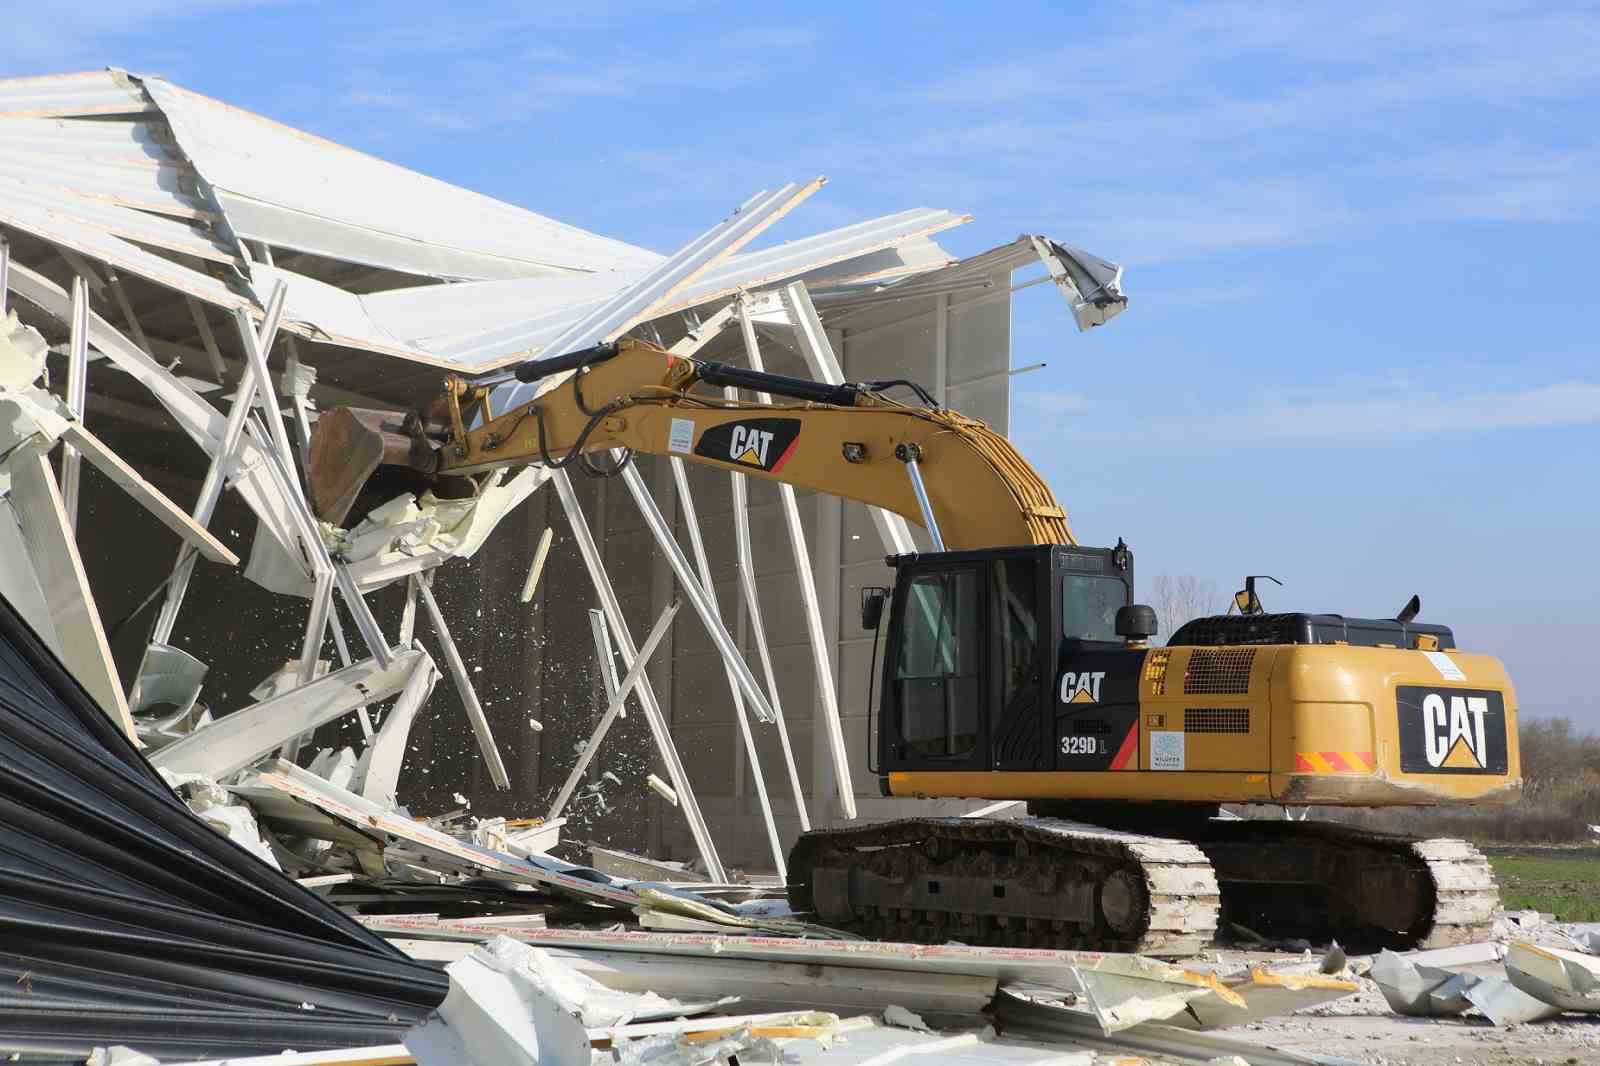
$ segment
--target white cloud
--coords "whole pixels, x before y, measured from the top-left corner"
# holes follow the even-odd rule
[[[20,0],[6,5],[0,19],[6,46],[0,50],[0,77],[22,74],[57,73],[72,69],[106,65],[106,47],[124,37],[189,18],[224,11],[274,6],[285,0],[87,0],[64,4],[37,3]]]
[[[1494,431],[1600,424],[1600,383],[1577,379],[1525,387],[1469,388],[1430,387],[1409,375],[1397,374],[1383,380],[1298,390],[1261,398],[1244,406],[1239,416],[1226,422],[1230,433],[1281,438],[1344,439],[1424,437],[1473,434]]]

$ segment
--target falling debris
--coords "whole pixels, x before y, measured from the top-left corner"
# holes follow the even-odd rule
[[[657,794],[673,806],[678,806],[678,798],[676,792],[656,775],[652,773],[647,776],[647,785]]]
[[[553,529],[546,527],[535,550],[528,574],[520,594],[520,602],[525,604],[531,601],[541,577],[553,538]]]

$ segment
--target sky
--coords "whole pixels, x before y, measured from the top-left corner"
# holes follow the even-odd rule
[[[745,4],[556,2],[470,5],[184,0],[85,0],[59,6],[0,0],[0,77],[114,66],[153,75],[602,234],[670,253],[759,188],[825,173],[829,185],[772,234],[780,240],[919,205],[973,214],[974,222],[938,238],[955,254],[972,254],[1031,231],[1123,263],[1130,309],[1106,327],[1081,335],[1048,285],[1017,294],[1012,364],[1049,363],[1015,379],[1012,436],[1053,486],[1084,542],[1132,544],[1142,586],[1158,573],[1195,575],[1230,593],[1247,573],[1273,574],[1266,607],[1388,617],[1418,592],[1425,620],[1452,625],[1461,645],[1505,660],[1526,715],[1567,715],[1600,730],[1600,699],[1583,683],[1600,659],[1600,347],[1593,252],[1600,230],[1600,6],[1553,3],[1253,4],[807,4],[802,11]]]

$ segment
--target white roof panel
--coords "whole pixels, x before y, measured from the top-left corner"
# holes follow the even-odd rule
[[[417,274],[468,279],[490,279],[576,271],[608,271],[652,267],[662,258],[653,252],[574,227],[404,168],[151,77],[142,83],[173,129],[177,142],[215,193],[234,230],[241,236],[338,259]]]
[[[130,114],[151,110],[151,105],[128,76],[121,71],[103,70],[79,73],[0,80],[0,117],[33,117]]]

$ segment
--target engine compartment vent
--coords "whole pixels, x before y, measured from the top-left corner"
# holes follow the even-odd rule
[[[1184,694],[1244,694],[1248,692],[1255,653],[1255,648],[1196,648],[1191,655],[1184,676]]]

